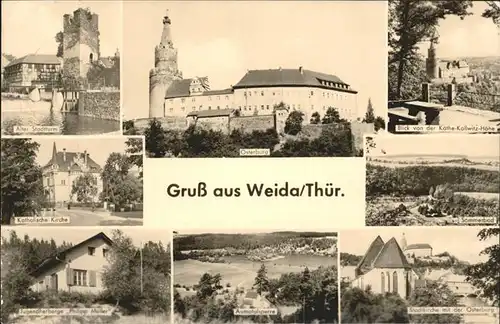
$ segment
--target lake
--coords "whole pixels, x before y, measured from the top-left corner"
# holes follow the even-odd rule
[[[14,135],[13,130],[14,126],[59,126],[61,130],[59,134],[70,135],[87,135],[108,133],[120,131],[120,121],[107,120],[89,117],[79,116],[75,113],[64,113],[60,111],[51,111],[51,101],[45,101],[33,102],[29,100],[23,100],[17,99],[15,100],[2,100],[1,117],[2,122],[1,124],[2,134]]]

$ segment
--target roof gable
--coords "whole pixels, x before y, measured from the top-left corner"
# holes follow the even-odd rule
[[[396,239],[393,237],[384,245],[377,257],[373,265],[374,268],[411,268],[411,267],[406,258]]]
[[[35,269],[31,274],[31,276],[36,277],[43,273],[47,270],[59,265],[59,264],[64,263],[67,255],[71,252],[95,240],[101,239],[107,244],[111,246],[113,242],[103,231],[71,247],[48,258],[42,261]]]
[[[81,171],[81,167],[79,165],[80,162],[84,161],[84,153],[76,152],[58,152],[54,149],[53,155],[51,159],[43,168],[47,168],[53,165],[57,165],[59,171]],[[97,173],[101,172],[101,168],[88,154],[87,159],[87,167],[90,172]],[[66,158],[63,157],[66,156]]]
[[[377,236],[373,242],[371,244],[363,257],[356,268],[356,271],[366,272],[369,271],[372,267],[373,263],[376,259],[380,252],[384,246],[384,242],[380,236]]]

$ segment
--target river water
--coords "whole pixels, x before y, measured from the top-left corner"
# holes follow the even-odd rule
[[[1,106],[1,126],[2,134],[13,135],[14,126],[59,126],[60,130],[59,134],[70,135],[86,135],[116,132],[120,130],[120,121],[107,120],[96,118],[80,116],[74,113],[64,113],[60,111],[51,111],[51,102],[45,101],[33,102],[29,100],[23,100],[19,99],[9,100],[2,99]]]

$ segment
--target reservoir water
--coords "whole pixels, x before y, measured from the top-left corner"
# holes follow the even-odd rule
[[[60,130],[59,134],[70,135],[86,135],[110,133],[120,131],[120,121],[107,120],[96,118],[80,116],[74,113],[64,113],[60,111],[51,110],[51,102],[45,101],[33,102],[29,100],[13,99],[15,100],[7,100],[3,99],[1,103],[1,126],[2,134],[10,135],[14,135],[14,126],[59,126]]]

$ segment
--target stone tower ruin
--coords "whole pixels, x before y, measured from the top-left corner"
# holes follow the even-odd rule
[[[438,78],[438,60],[436,52],[436,45],[437,41],[436,40],[432,40],[430,46],[428,50],[428,54],[426,60],[426,73],[428,78],[432,80]]]
[[[73,12],[73,15],[67,14],[63,15],[63,74],[67,76],[71,76],[75,78],[86,78],[87,73],[92,63],[100,58],[100,47],[98,21],[98,15],[86,9],[79,8]]]
[[[177,49],[174,48],[171,36],[171,22],[167,9],[167,12],[163,19],[163,29],[160,44],[155,47],[155,67],[150,70],[150,89],[149,118],[155,118],[164,117],[164,104],[166,91],[174,79],[175,80],[182,79],[182,73],[178,70],[177,57]]]

